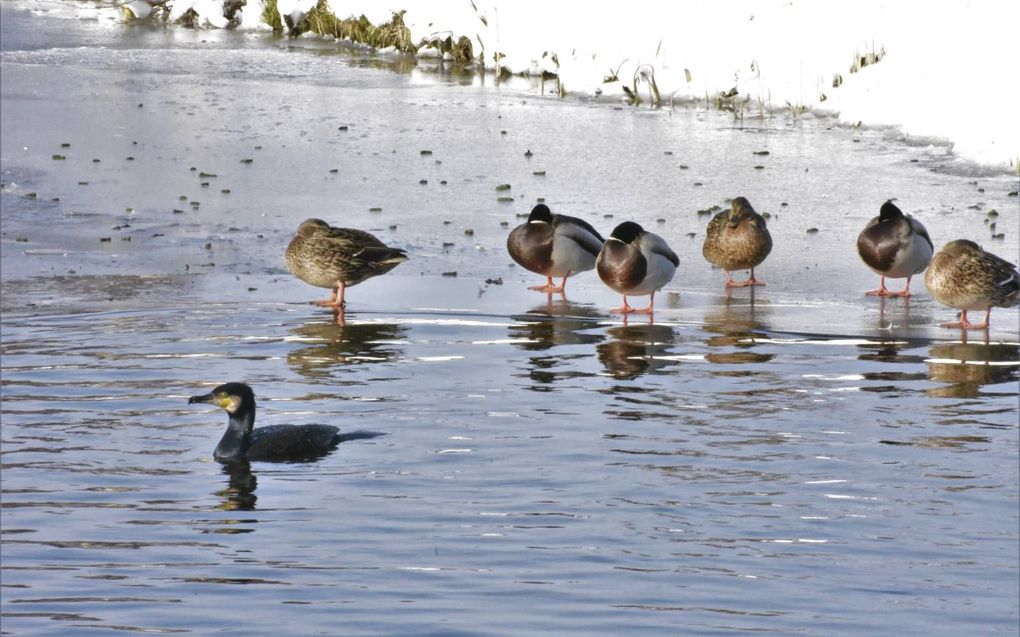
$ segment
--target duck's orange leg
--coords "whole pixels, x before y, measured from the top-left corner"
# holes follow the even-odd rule
[[[990,316],[991,306],[986,309],[983,322],[979,324],[969,322],[966,309],[962,310],[960,321],[941,324],[943,328],[959,328],[965,330],[984,329],[988,329]]]
[[[552,277],[547,276],[547,282],[545,285],[531,286],[527,289],[548,293],[564,293],[566,281],[569,275],[563,277],[563,282],[558,287],[554,283]]]
[[[345,301],[344,297],[345,291],[345,285],[343,281],[337,281],[337,287],[333,291],[330,299],[313,301],[312,304],[317,306],[333,308],[335,310],[342,310],[345,306]]]

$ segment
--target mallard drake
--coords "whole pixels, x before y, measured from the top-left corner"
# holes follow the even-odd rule
[[[594,268],[596,258],[604,243],[603,237],[586,221],[566,215],[555,214],[544,204],[538,204],[532,210],[527,221],[512,230],[507,239],[507,249],[514,261],[528,270],[546,276],[546,285],[532,286],[528,289],[551,293],[564,293],[567,278],[571,275]],[[553,277],[564,279],[559,286],[554,284]]]
[[[331,299],[313,302],[317,305],[340,311],[345,307],[345,289],[372,277],[386,273],[408,258],[404,250],[387,246],[370,233],[355,229],[334,227],[319,219],[304,220],[286,249],[285,260],[289,271],[303,281],[314,286],[333,289]]]
[[[746,198],[738,197],[732,200],[730,210],[720,212],[709,222],[703,247],[703,256],[710,262],[726,271],[726,288],[762,285],[766,283],[754,277],[754,268],[762,263],[772,250],[772,240],[764,218],[756,212]],[[750,278],[740,281],[733,281],[731,271],[750,269]]]
[[[276,425],[253,429],[256,411],[254,391],[246,383],[232,382],[220,385],[207,394],[189,397],[188,403],[207,403],[225,409],[229,415],[228,425],[214,452],[214,459],[224,463],[251,461],[287,461],[312,459],[324,455],[343,441],[375,437],[381,434],[370,432],[356,432],[341,434],[336,426],[315,424],[307,425]]]
[[[857,241],[858,253],[866,265],[881,277],[879,289],[866,292],[866,295],[910,297],[909,287],[912,276],[921,272],[927,267],[934,251],[932,242],[924,226],[910,215],[906,215],[889,200],[881,206],[879,215],[871,219],[859,235]],[[885,278],[904,278],[908,279],[903,290],[896,292],[888,291],[885,285]]]
[[[1011,307],[1020,303],[1020,276],[1015,266],[994,254],[984,250],[974,242],[967,240],[954,240],[947,244],[932,258],[925,275],[925,285],[935,301],[962,311],[960,321],[945,323],[942,327],[970,329],[986,329],[989,325],[991,307]],[[967,316],[968,310],[985,310],[984,322],[978,324],[970,323]]]
[[[597,258],[596,267],[601,280],[613,290],[623,295],[623,305],[611,311],[620,313],[653,313],[654,294],[671,280],[679,263],[678,257],[661,237],[645,230],[637,223],[628,221],[618,225],[603,246]],[[645,308],[636,309],[628,305],[626,296],[639,296],[650,295],[649,305]]]

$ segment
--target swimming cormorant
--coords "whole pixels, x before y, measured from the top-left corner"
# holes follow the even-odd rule
[[[214,452],[214,459],[226,463],[248,461],[288,461],[313,459],[325,455],[340,443],[348,440],[372,437],[380,434],[359,431],[341,435],[335,426],[318,424],[302,425],[275,425],[253,429],[256,410],[254,392],[246,383],[230,382],[219,386],[207,394],[190,397],[188,403],[208,403],[225,409],[229,416],[228,425]]]

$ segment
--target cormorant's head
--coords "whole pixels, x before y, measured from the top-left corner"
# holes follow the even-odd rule
[[[610,236],[611,239],[615,239],[621,242],[629,244],[635,240],[640,235],[644,232],[643,228],[635,222],[628,221],[617,225]]]
[[[880,210],[880,221],[889,221],[900,218],[904,216],[901,210],[893,204],[891,200],[887,200],[882,206]]]
[[[247,384],[235,382],[219,385],[211,392],[207,394],[189,397],[188,403],[208,403],[224,409],[232,415],[238,412],[243,406],[247,410],[254,406],[254,394],[252,390]]]
[[[552,213],[548,206],[544,204],[539,204],[534,207],[529,216],[528,223],[537,222],[552,223]]]

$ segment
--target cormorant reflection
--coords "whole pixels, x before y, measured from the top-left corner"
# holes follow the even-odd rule
[[[257,478],[251,471],[250,464],[246,461],[227,463],[222,465],[222,472],[228,476],[228,483],[226,487],[216,491],[215,495],[222,499],[217,508],[224,510],[250,511],[255,509],[257,497],[254,493],[257,487]]]
[[[341,325],[333,322],[310,322],[291,329],[291,339],[308,345],[289,351],[287,358],[291,368],[303,376],[320,377],[328,375],[333,368],[355,363],[367,363],[391,361],[398,357],[401,350],[397,343],[406,339],[406,327],[397,324],[385,323],[346,323]]]

